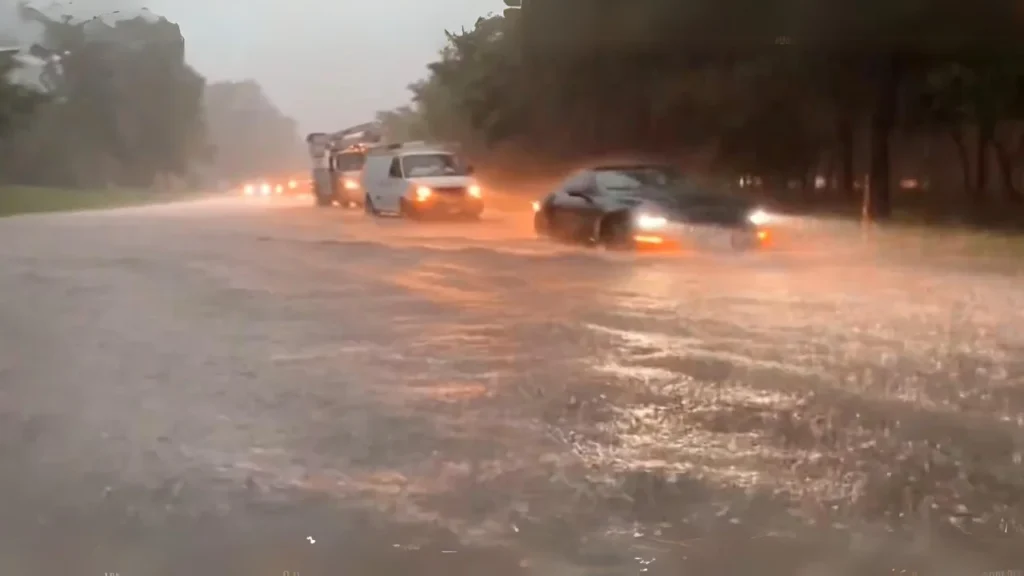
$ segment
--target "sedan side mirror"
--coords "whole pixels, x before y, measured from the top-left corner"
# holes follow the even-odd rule
[[[594,201],[591,195],[585,191],[579,190],[571,190],[566,192],[568,196],[582,199],[589,203],[593,203]]]

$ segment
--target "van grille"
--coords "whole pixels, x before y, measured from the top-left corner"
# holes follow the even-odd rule
[[[458,196],[464,196],[466,193],[466,187],[447,187],[445,188],[433,188],[434,192],[440,195],[453,197]]]

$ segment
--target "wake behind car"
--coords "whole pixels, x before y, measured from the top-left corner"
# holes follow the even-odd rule
[[[534,228],[538,235],[566,242],[604,246],[611,249],[722,248],[744,251],[763,247],[769,240],[767,226],[770,216],[751,202],[739,197],[706,190],[684,178],[672,166],[650,164],[646,165],[608,165],[578,171],[562,183],[556,191],[534,205]]]
[[[364,206],[368,215],[394,214],[404,218],[419,219],[434,217],[478,219],[484,210],[481,188],[473,176],[472,168],[464,165],[456,154],[443,146],[417,142],[405,142],[386,145],[369,151],[361,176],[360,188],[364,191]]]

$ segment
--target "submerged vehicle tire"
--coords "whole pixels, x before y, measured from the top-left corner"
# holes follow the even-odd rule
[[[543,209],[534,213],[533,225],[535,233],[538,238],[545,238],[550,236],[550,222],[548,214],[547,215]]]
[[[629,212],[617,212],[605,216],[600,222],[597,237],[598,244],[609,250],[631,250],[635,248],[635,244],[632,238],[632,228]]]
[[[421,214],[409,205],[409,202],[403,198],[399,202],[399,216],[404,219],[415,220],[421,219]]]
[[[482,212],[468,212],[461,215],[459,219],[464,222],[479,222],[482,218]]]
[[[331,198],[317,195],[315,197],[315,205],[318,207],[330,207],[333,203]]]
[[[380,215],[380,214],[375,207],[372,202],[368,194],[364,196],[363,205],[364,212],[367,216],[376,217]]]
[[[756,235],[737,230],[731,234],[730,245],[733,251],[738,252],[748,252],[754,250],[757,245]]]

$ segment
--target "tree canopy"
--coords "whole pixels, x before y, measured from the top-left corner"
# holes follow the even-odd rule
[[[295,126],[263,97],[261,89],[253,83],[207,85],[206,80],[186,63],[184,40],[177,25],[148,13],[133,17],[79,19],[68,16],[52,16],[22,3],[19,14],[23,22],[43,31],[37,42],[0,56],[0,181],[53,186],[148,186],[176,178],[196,179],[200,174],[228,178],[241,177],[272,167],[288,168],[300,146]],[[231,92],[256,92],[257,107],[239,109]]]
[[[472,29],[446,33],[448,43],[423,80],[412,85],[413,103],[398,116],[436,138],[460,140],[483,152],[512,148],[540,163],[573,162],[618,152],[669,155],[731,182],[750,175],[778,196],[797,196],[802,202],[859,203],[866,186],[869,212],[885,218],[896,204],[969,201],[974,206],[1020,204],[1022,86],[1024,82],[1024,16],[1015,4],[1002,0],[976,2],[888,0],[843,1],[637,0],[628,3],[599,0],[528,0],[522,9],[479,19]]]
[[[217,82],[208,84],[205,95],[205,106],[209,139],[216,152],[213,163],[217,173],[225,178],[240,179],[259,176],[267,170],[289,170],[305,166],[307,161],[299,135],[296,122],[277,109],[254,80],[237,82]]]

